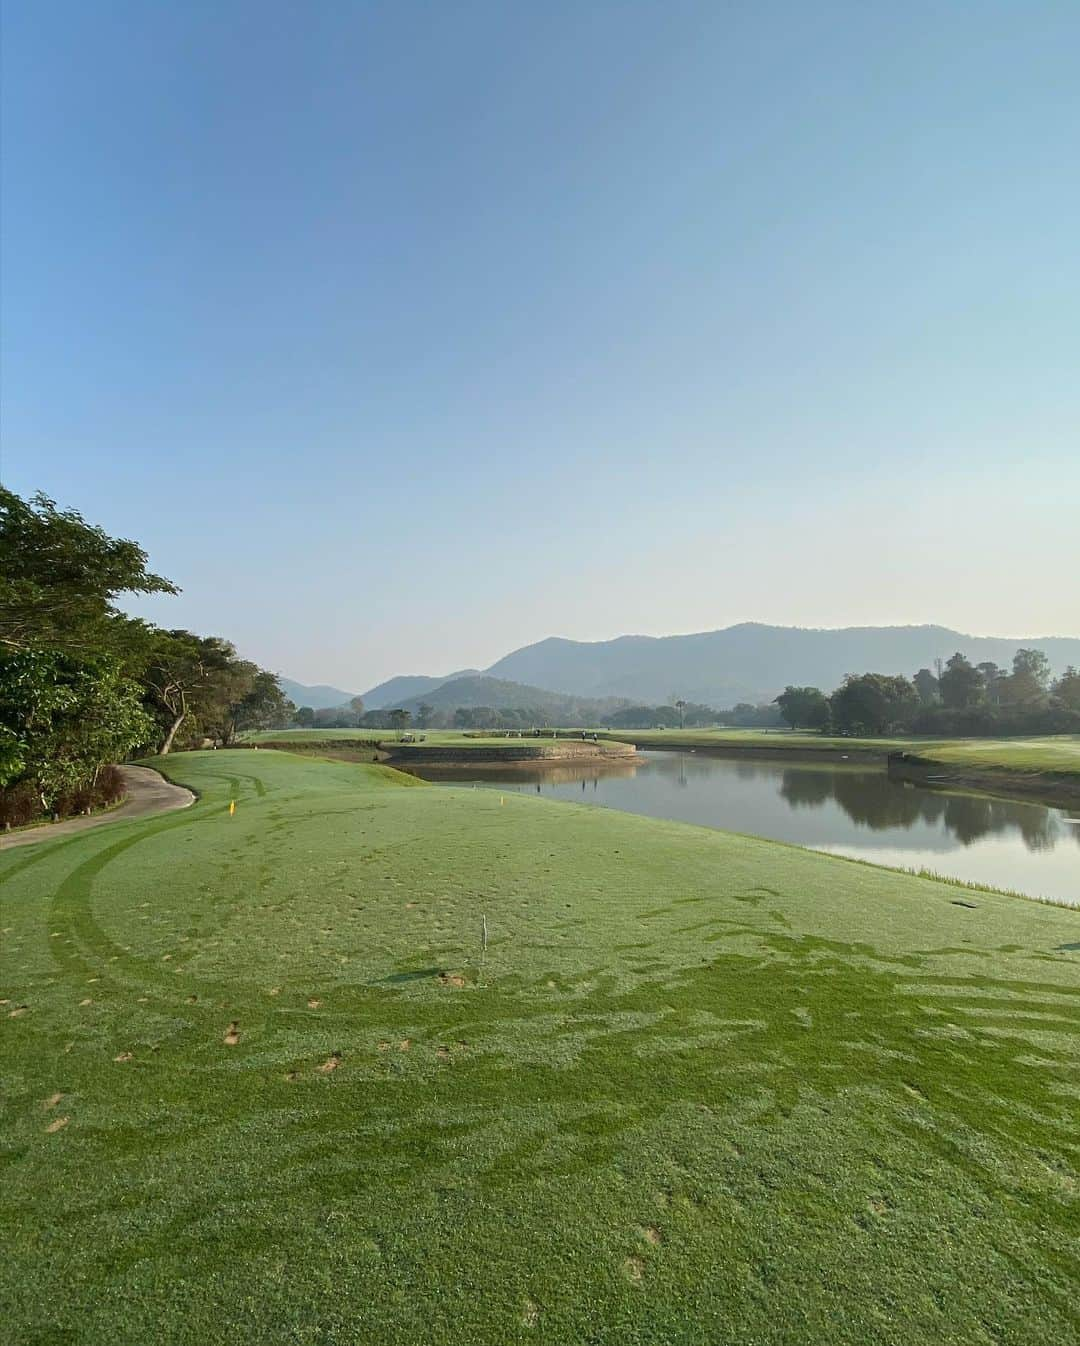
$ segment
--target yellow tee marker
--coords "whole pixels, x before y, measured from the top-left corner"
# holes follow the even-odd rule
[[[236,802],[235,800],[230,800],[228,813],[230,817],[235,814]]]

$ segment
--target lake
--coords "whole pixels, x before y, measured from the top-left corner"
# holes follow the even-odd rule
[[[1080,810],[1053,808],[1039,803],[933,790],[891,780],[882,766],[751,760],[690,753],[643,751],[635,762],[619,764],[560,764],[497,768],[411,766],[412,773],[437,783],[469,783],[508,792],[535,793],[558,799],[752,834],[892,867],[929,870],[944,876],[1080,905]]]

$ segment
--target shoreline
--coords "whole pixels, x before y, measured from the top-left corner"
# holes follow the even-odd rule
[[[638,759],[638,750],[630,743],[569,740],[549,740],[460,748],[455,745],[378,745],[380,759],[391,765],[418,765],[459,769],[473,767],[531,767],[541,763],[626,763]]]
[[[950,764],[926,759],[919,761],[904,760],[907,754],[889,754],[886,765],[890,778],[928,789],[947,790],[958,789],[1010,799],[1022,798],[1058,808],[1073,809],[1080,807],[1080,779],[1049,773],[1045,776],[996,768],[963,767],[950,770]]]

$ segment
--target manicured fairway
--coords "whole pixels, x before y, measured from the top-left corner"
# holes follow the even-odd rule
[[[165,768],[202,795],[191,809],[2,855],[3,1242],[0,1336],[23,1343],[695,1343],[1012,1343],[1023,1346],[1080,1340],[1078,1179],[1080,1091],[1080,916],[1075,911],[948,886],[744,837],[488,790],[427,787],[382,768],[247,750],[176,755]]]

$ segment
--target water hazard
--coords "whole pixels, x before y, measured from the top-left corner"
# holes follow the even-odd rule
[[[883,767],[737,759],[688,753],[644,752],[635,762],[607,765],[567,763],[506,768],[409,768],[424,779],[447,783],[469,782],[507,792],[524,792],[754,834],[893,867],[930,870],[941,875],[1080,905],[1080,809],[1057,809],[1039,803],[933,790],[891,780]]]

